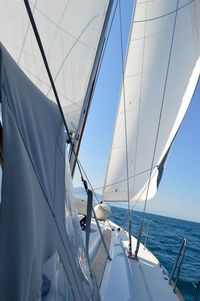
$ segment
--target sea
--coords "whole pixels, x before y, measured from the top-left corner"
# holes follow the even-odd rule
[[[177,219],[153,214],[145,213],[143,220],[143,229],[142,242],[144,243],[147,237],[146,243],[149,250],[157,257],[161,264],[161,265],[165,267],[170,275],[177,257],[179,250],[184,238],[187,238],[187,245],[177,285],[185,301],[193,301],[197,284],[200,280],[200,223]],[[128,218],[128,210],[123,208],[112,206],[111,209],[111,220],[115,223],[127,230],[128,226],[127,222]],[[143,216],[142,212],[132,211],[132,234],[136,237],[138,234],[138,227],[140,224]],[[149,230],[149,235],[147,236],[148,228]],[[198,299],[200,301],[200,295]]]

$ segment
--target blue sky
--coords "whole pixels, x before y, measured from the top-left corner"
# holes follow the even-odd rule
[[[200,221],[200,83],[199,83],[189,108],[171,150],[165,167],[165,171],[156,197],[147,203],[147,212],[149,212],[196,221]],[[117,10],[103,62],[90,111],[86,127],[84,134],[79,157],[94,188],[103,186],[107,163],[111,144],[119,93],[119,89],[121,78],[121,60],[119,18],[119,12]],[[125,43],[128,35],[128,26],[131,15],[132,0],[126,0],[121,3],[125,4],[122,9],[123,31],[123,38]],[[78,173],[76,173],[74,180],[74,186],[81,186]],[[140,210],[140,207],[136,207],[135,210]],[[101,193],[101,189],[97,192]]]

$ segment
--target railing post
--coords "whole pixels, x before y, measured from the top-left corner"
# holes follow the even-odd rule
[[[142,232],[142,223],[139,227],[137,241],[136,249],[134,255],[136,259],[138,254],[138,253],[141,240]]]
[[[146,247],[148,238],[149,237],[150,229],[151,226],[149,222],[149,224],[148,229],[146,235],[145,241],[144,244],[144,249]]]
[[[177,258],[171,273],[169,280],[169,284],[172,284],[172,279],[177,269],[176,277],[174,283],[174,293],[176,290],[177,282],[179,278],[180,272],[184,257],[187,244],[187,239],[184,238],[183,240],[180,248],[179,251]]]

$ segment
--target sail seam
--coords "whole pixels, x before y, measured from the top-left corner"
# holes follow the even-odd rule
[[[80,40],[79,40],[80,38],[85,32],[92,23],[96,18],[96,17],[97,16],[93,17],[90,21],[84,28],[81,32],[78,37],[74,42],[72,46],[67,53],[64,58],[55,76],[53,80],[54,80],[54,82],[56,81],[61,71],[63,66],[68,58],[71,52],[76,45]],[[47,96],[48,96],[51,90],[50,88],[47,94]]]
[[[30,19],[28,25],[28,26],[23,40],[21,49],[18,60],[17,61],[19,65],[21,57],[24,47],[27,37],[29,29],[31,24]],[[37,0],[33,6],[33,14],[34,16],[34,12],[36,8],[38,0]]]
[[[95,48],[93,46],[89,45],[73,35],[67,31],[58,24],[56,23],[40,10],[41,9],[36,8],[36,11],[40,13],[44,18],[54,25],[57,29],[61,30],[61,31],[69,36],[73,39],[76,41],[74,42],[79,42],[84,46],[94,50]],[[98,15],[96,15],[93,19],[93,20],[97,18],[98,17],[100,16]]]
[[[127,181],[127,178],[125,178],[119,181],[114,182],[110,184],[99,187],[94,188],[94,190],[98,190],[108,187],[113,186],[117,184],[119,184],[123,182]],[[129,177],[129,179],[132,179],[136,177],[144,174],[150,171],[152,169],[149,169],[151,168],[147,169],[141,172]],[[160,166],[156,165],[152,167],[154,168],[153,169],[156,168],[160,168],[158,167]]]
[[[45,53],[36,24],[30,7],[29,2],[28,0],[24,0],[24,2],[27,12],[28,15],[33,29],[38,46],[48,75],[56,101],[58,105],[59,110],[64,124],[67,134],[68,137],[67,142],[72,143],[70,133],[65,119],[60,101],[58,95],[56,88],[55,83],[50,70],[46,57]]]
[[[56,38],[58,34],[59,27],[58,27],[62,21],[65,14],[67,8],[69,4],[69,0],[66,2],[68,3],[66,3],[62,13],[58,21],[58,26],[55,26],[55,29],[53,35],[49,44],[49,46],[46,52],[47,54],[47,55],[49,62],[52,55],[52,50],[55,44]],[[45,74],[45,69],[43,64],[42,67],[40,69],[40,76],[43,81]],[[39,9],[37,8],[36,9],[39,13]]]
[[[24,71],[28,73],[36,79],[41,83],[45,85],[49,88],[50,88],[50,84],[46,83],[45,81],[41,79],[36,75],[30,71],[30,70],[25,67],[20,63],[19,64],[19,65]],[[63,97],[66,101],[70,102],[71,104],[68,105],[74,105],[80,107],[78,108],[82,107],[78,104],[78,100],[77,102],[75,102],[69,98],[65,95],[64,95],[60,92],[58,90],[58,94]]]
[[[163,18],[175,13],[176,15],[176,11],[179,11],[184,8],[191,4],[191,3],[195,1],[196,0],[191,0],[191,1],[175,10],[172,11],[163,15],[156,17],[148,19],[140,20],[136,20],[132,22],[134,23],[147,22],[152,21]]]

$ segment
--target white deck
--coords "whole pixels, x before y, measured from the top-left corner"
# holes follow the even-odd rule
[[[117,230],[118,226],[112,223],[110,223],[113,229],[111,232],[111,238],[108,244],[109,246],[109,250],[112,260],[106,260],[106,253],[101,243],[98,231],[92,232],[90,238],[91,256],[94,263],[95,257],[95,253],[99,255],[98,250],[99,248],[103,249],[100,260],[96,266],[94,265],[95,272],[97,277],[100,288],[101,298],[102,301],[126,301],[130,300],[137,301],[172,301],[183,300],[179,292],[177,294],[173,292],[173,287],[168,284],[168,277],[163,267],[161,267],[159,262],[154,255],[141,244],[140,247],[137,260],[128,257],[127,254],[128,241],[126,232],[122,230],[120,231]],[[136,244],[136,239],[132,237],[133,250],[135,250]],[[109,229],[109,226],[105,227],[103,222],[101,224],[102,230]],[[92,222],[92,228],[96,230],[95,222]],[[103,268],[99,268],[101,265],[101,259]]]

